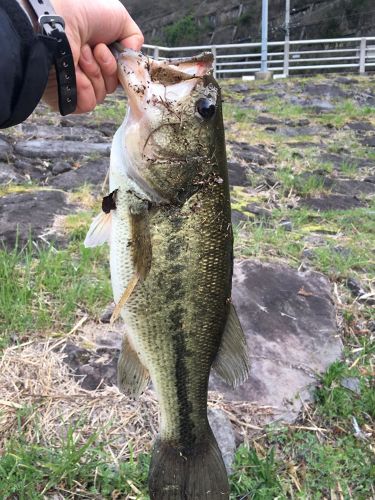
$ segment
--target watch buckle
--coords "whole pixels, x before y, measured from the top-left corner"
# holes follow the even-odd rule
[[[39,17],[38,22],[42,32],[45,32],[45,25],[48,25],[54,29],[56,24],[60,25],[64,31],[65,27],[65,22],[63,18],[59,16],[55,15],[44,15]]]

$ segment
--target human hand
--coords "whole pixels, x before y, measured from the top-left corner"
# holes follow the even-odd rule
[[[77,104],[76,113],[83,113],[93,110],[96,105],[103,102],[107,94],[114,92],[118,85],[117,68],[117,63],[107,45],[118,40],[124,47],[140,50],[144,40],[140,30],[123,5],[117,0],[51,0],[57,14],[64,18],[67,37],[70,43],[76,69],[77,95]],[[54,69],[52,68],[43,98],[53,109],[58,110],[57,83]]]

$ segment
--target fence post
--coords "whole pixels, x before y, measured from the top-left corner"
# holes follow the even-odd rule
[[[359,72],[361,75],[365,74],[366,56],[366,38],[361,38],[360,47],[359,67]]]
[[[283,70],[285,77],[289,77],[289,63],[290,41],[290,0],[286,0],[285,24],[285,30],[284,53],[284,61]]]
[[[285,76],[288,77],[289,75],[289,57],[290,47],[290,43],[289,41],[285,41],[284,46],[284,60],[283,71]]]
[[[213,56],[213,75],[216,80],[216,68],[217,70],[216,59],[217,51],[216,46],[212,46],[211,49]]]
[[[155,46],[153,52],[153,58],[156,60],[158,60],[159,56],[159,47]]]

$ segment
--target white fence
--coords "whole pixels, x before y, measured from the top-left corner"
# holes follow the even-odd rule
[[[291,72],[306,73],[342,70],[361,74],[375,69],[375,37],[365,37],[361,38],[348,38],[326,39],[272,42],[268,42],[268,67],[276,74],[288,76]],[[218,78],[250,76],[260,70],[261,50],[261,43],[244,43],[242,44],[208,45],[185,47],[166,47],[150,45],[144,45],[145,51],[157,59],[186,56],[192,53],[198,53],[202,51],[209,50],[213,52],[215,59],[214,73]]]

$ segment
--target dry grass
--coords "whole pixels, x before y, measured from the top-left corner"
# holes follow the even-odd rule
[[[64,360],[64,355],[59,351],[66,339],[57,341],[31,341],[19,346],[7,348],[0,361],[0,427],[2,431],[0,438],[0,451],[4,449],[7,441],[22,427],[23,434],[28,442],[54,446],[58,445],[64,441],[69,426],[76,426],[76,436],[77,444],[85,442],[90,435],[97,433],[99,441],[107,443],[107,450],[115,463],[150,449],[158,428],[158,407],[154,392],[149,389],[136,401],[125,396],[115,387],[104,387],[95,391],[84,390],[71,374]],[[273,413],[272,407],[261,407],[255,403],[241,402],[225,402],[220,394],[210,392],[209,397],[209,406],[222,409],[227,415],[234,426],[239,440],[248,442],[254,431],[258,431],[265,422],[272,419]]]

